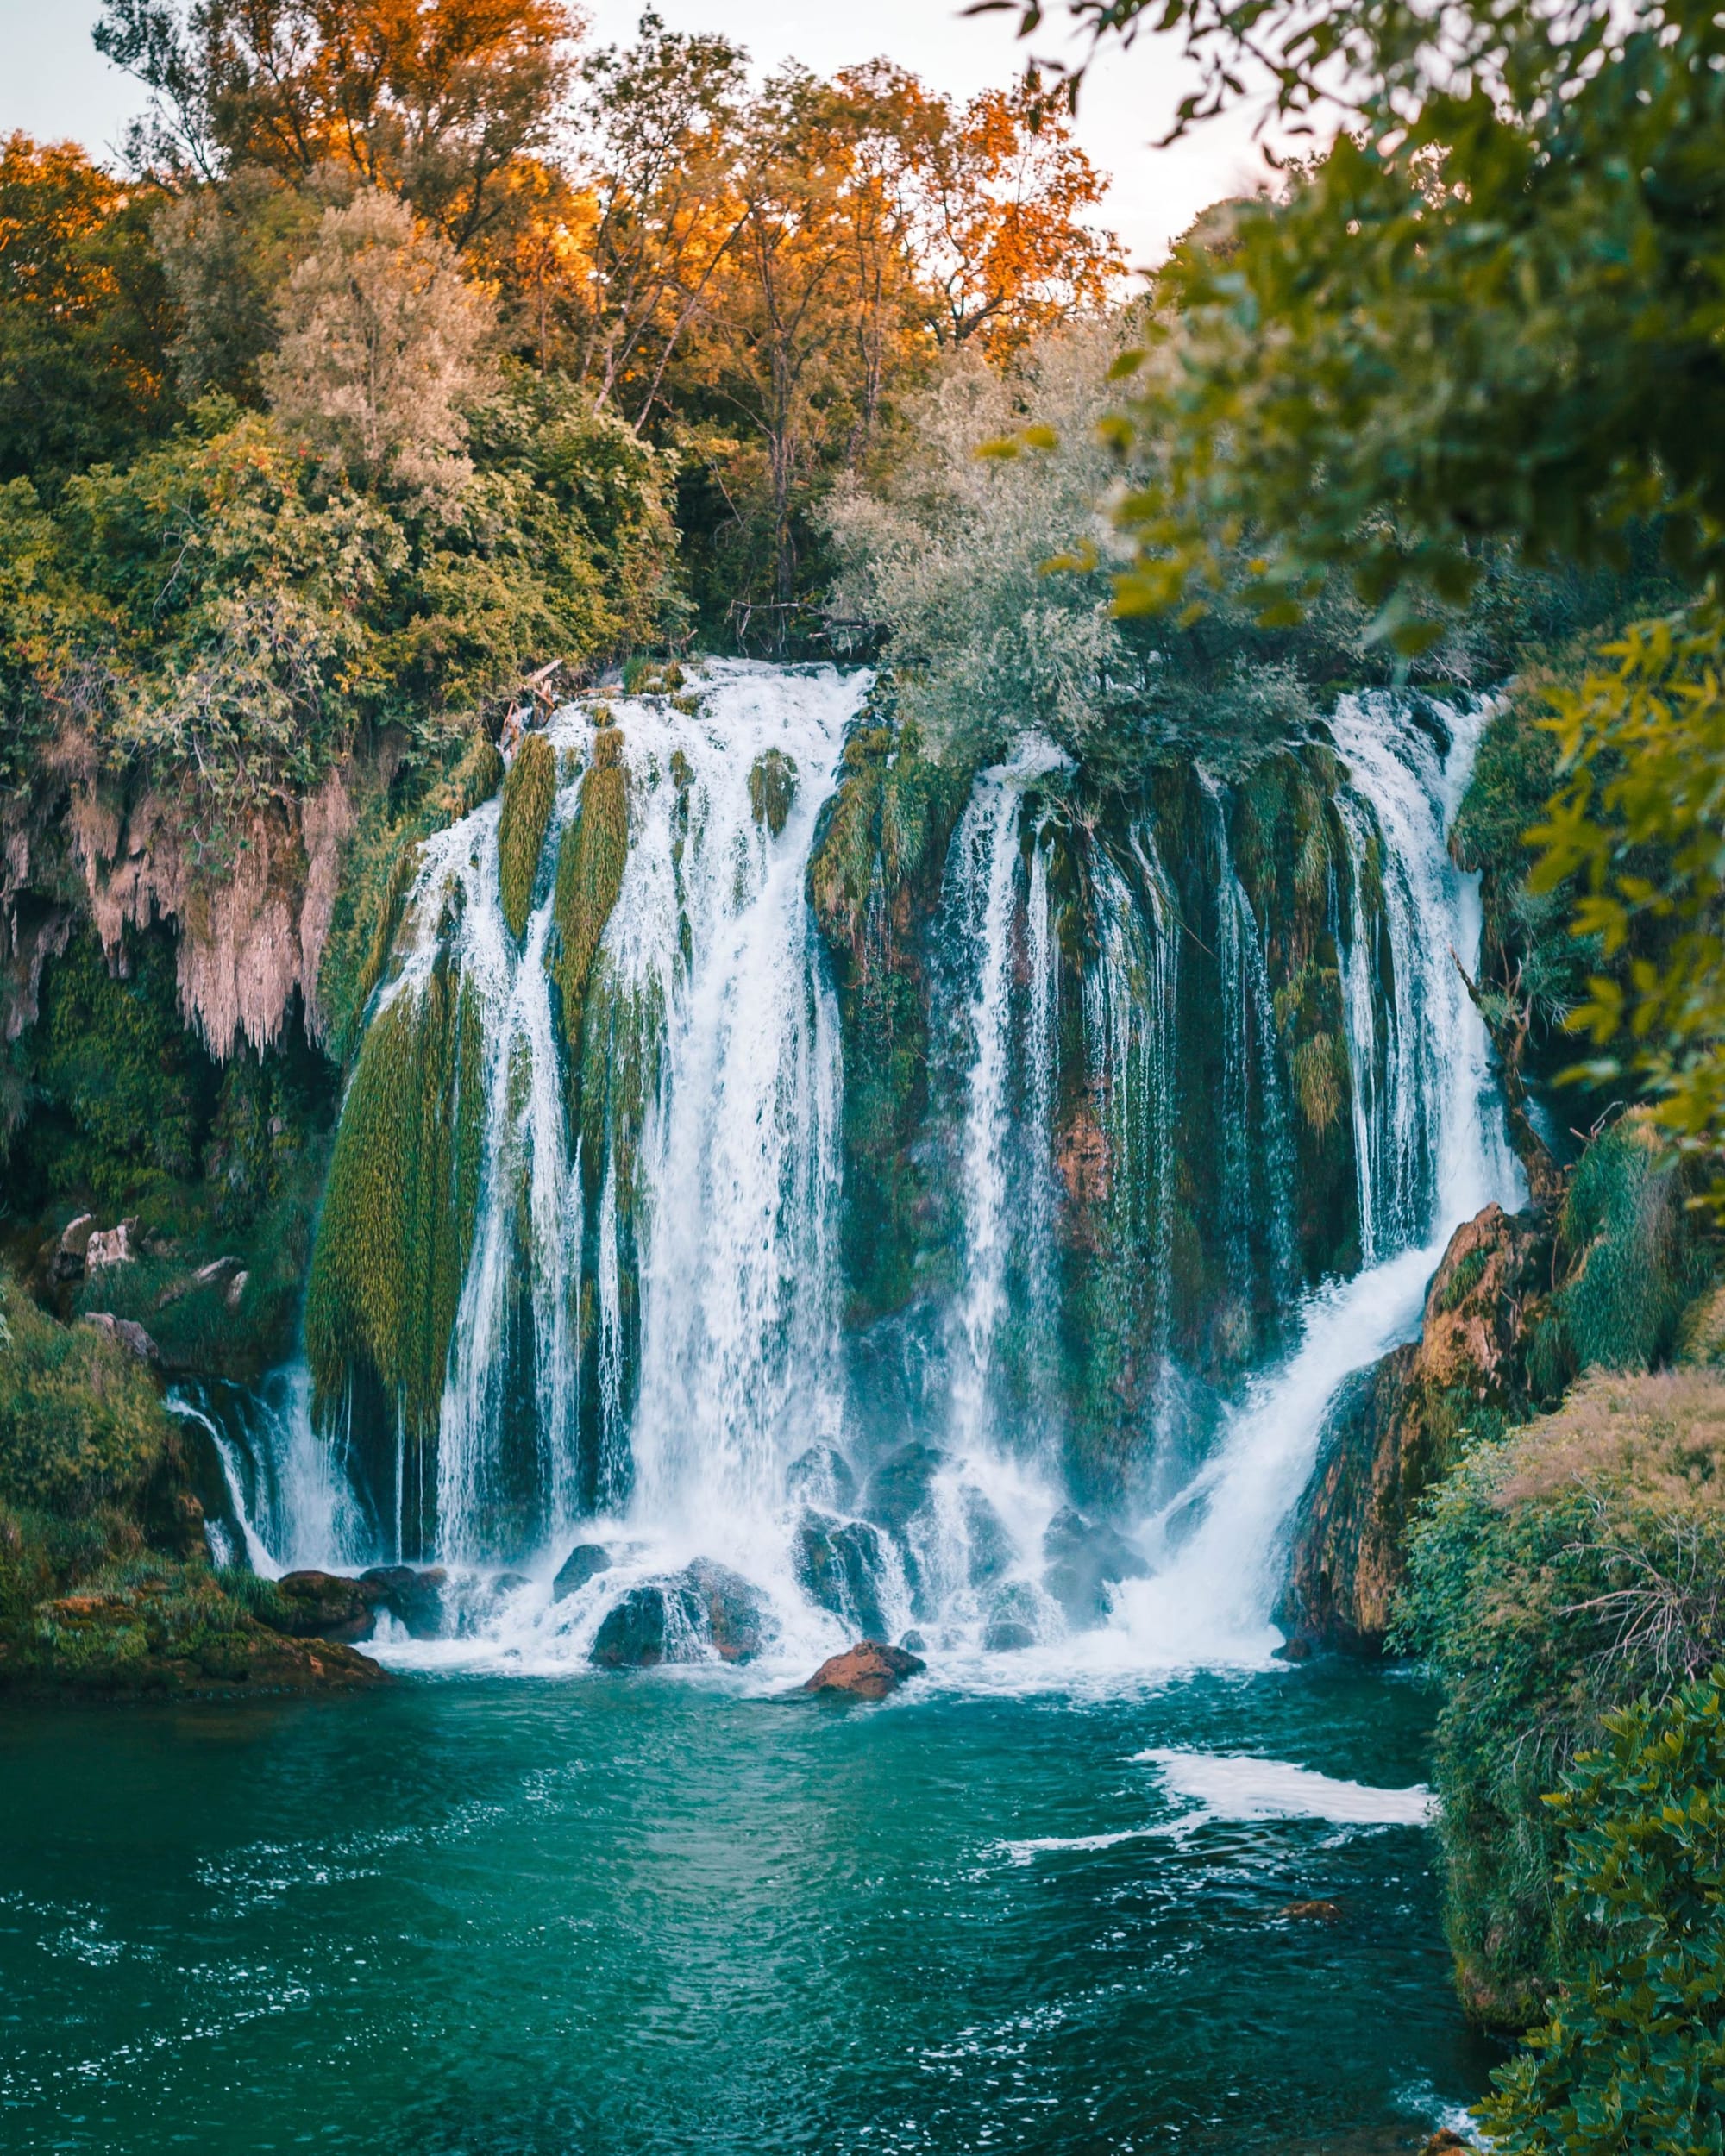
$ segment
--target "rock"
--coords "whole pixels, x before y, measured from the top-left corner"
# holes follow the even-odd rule
[[[606,1614],[599,1629],[588,1658],[594,1665],[605,1668],[647,1668],[668,1662],[700,1659],[701,1641],[696,1626],[701,1613],[686,1590],[669,1582],[650,1582],[630,1589]]]
[[[228,1287],[224,1298],[226,1306],[231,1312],[238,1310],[249,1280],[249,1271],[242,1269],[235,1274]]]
[[[1291,1664],[1303,1664],[1310,1659],[1314,1651],[1312,1642],[1302,1636],[1296,1634],[1272,1651],[1272,1658]]]
[[[49,1685],[119,1695],[144,1693],[194,1696],[347,1689],[388,1681],[387,1671],[351,1646],[323,1639],[300,1640],[266,1627],[243,1612],[223,1603],[188,1628],[181,1591],[166,1582],[144,1584],[122,1593],[75,1593],[38,1607],[38,1635],[53,1639],[53,1654],[15,1672],[22,1687]]]
[[[1450,2152],[1471,2149],[1475,2146],[1451,2129],[1443,2128],[1431,2136],[1422,2146],[1420,2156],[1450,2156]]]
[[[762,1598],[749,1581],[736,1571],[707,1559],[696,1559],[674,1584],[699,1605],[707,1638],[719,1658],[728,1663],[745,1663],[756,1658],[775,1636],[777,1628]]]
[[[881,1583],[887,1569],[887,1553],[881,1531],[869,1522],[856,1520],[842,1523],[824,1513],[807,1511],[794,1536],[793,1565],[799,1585],[811,1601],[831,1613],[864,1638],[882,1636],[888,1628],[881,1596]]]
[[[1293,1902],[1285,1906],[1276,1913],[1283,1921],[1309,1921],[1332,1925],[1343,1921],[1343,1911],[1333,1902],[1324,1900],[1305,1900]]]
[[[1070,1506],[1055,1514],[1044,1535],[1044,1586],[1072,1625],[1082,1627],[1100,1623],[1107,1616],[1107,1587],[1127,1579],[1150,1576],[1150,1567],[1139,1552],[1111,1526],[1093,1521]]]
[[[1018,1554],[1014,1543],[992,1502],[980,1489],[967,1483],[959,1491],[960,1507],[966,1539],[970,1585],[982,1587],[1000,1577],[1007,1570]]]
[[[1036,1644],[1039,1637],[1039,1612],[1034,1591],[1023,1583],[1013,1583],[998,1591],[989,1608],[982,1641],[985,1651],[1003,1652],[1021,1651]]]
[[[855,1507],[856,1491],[856,1477],[848,1460],[832,1445],[822,1443],[811,1446],[795,1460],[787,1472],[787,1494],[791,1500],[848,1515]]]
[[[381,1606],[405,1627],[411,1637],[423,1640],[443,1637],[448,1626],[444,1598],[447,1574],[442,1568],[418,1568],[398,1565],[371,1568],[360,1576],[361,1584],[380,1588]]]
[[[1421,1338],[1349,1378],[1338,1391],[1325,1423],[1316,1469],[1296,1514],[1287,1583],[1274,1615],[1284,1632],[1320,1645],[1371,1654],[1381,1651],[1393,1598],[1402,1580],[1405,1530],[1423,1493],[1458,1458],[1466,1430],[1482,1415],[1518,1420],[1527,1411],[1525,1357],[1530,1322],[1551,1282],[1551,1232],[1534,1215],[1507,1216],[1495,1203],[1456,1230],[1427,1289]]]
[[[950,1457],[941,1450],[913,1442],[897,1451],[877,1466],[869,1478],[862,1508],[863,1516],[903,1539],[913,1518],[932,1508],[933,1483]]]
[[[112,1229],[91,1232],[88,1237],[85,1255],[85,1274],[92,1274],[97,1270],[133,1262],[137,1254],[132,1244],[132,1237],[138,1226],[137,1219],[134,1218],[122,1221]]]
[[[354,1578],[310,1570],[288,1573],[274,1583],[273,1598],[278,1613],[268,1620],[272,1628],[290,1637],[348,1643],[367,1635],[374,1626],[377,1610],[386,1601],[386,1590],[380,1583],[368,1577]]]
[[[82,1321],[103,1332],[133,1355],[150,1364],[160,1364],[161,1357],[158,1345],[142,1326],[135,1321],[120,1318],[109,1312],[86,1313]]]
[[[553,1583],[552,1596],[554,1602],[566,1599],[578,1592],[594,1577],[611,1568],[612,1559],[607,1548],[595,1544],[580,1544],[572,1549],[556,1575]]]
[[[914,1654],[872,1640],[865,1640],[824,1663],[801,1689],[810,1694],[837,1693],[869,1699],[881,1699],[897,1688],[908,1677],[924,1673],[926,1664]]]
[[[913,1654],[921,1654],[925,1651],[926,1643],[921,1633],[913,1628],[905,1633],[899,1643],[901,1651]]]
[[[63,1282],[76,1280],[84,1275],[88,1244],[96,1228],[96,1217],[92,1213],[76,1216],[61,1232],[55,1244],[49,1269],[54,1280]]]

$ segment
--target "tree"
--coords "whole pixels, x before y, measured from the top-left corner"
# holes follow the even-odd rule
[[[51,488],[65,473],[122,453],[170,423],[176,407],[166,348],[172,330],[162,279],[148,243],[153,190],[122,187],[73,144],[42,145],[16,133],[0,148],[0,480],[26,475]]]
[[[303,182],[325,160],[346,163],[368,186],[398,191],[461,252],[492,235],[516,203],[506,178],[515,160],[552,146],[581,18],[564,0],[106,0],[94,34],[98,50],[144,82],[153,96],[150,116],[134,134],[134,153],[146,166],[220,178],[249,163]]]
[[[367,188],[346,208],[325,211],[314,247],[289,279],[280,304],[280,344],[264,366],[272,408],[285,425],[365,486],[384,480],[423,494],[448,493],[471,468],[459,454],[467,429],[463,409],[480,386],[479,354],[487,325],[480,297],[462,281],[451,249],[436,234],[417,231],[410,210],[396,197]]]

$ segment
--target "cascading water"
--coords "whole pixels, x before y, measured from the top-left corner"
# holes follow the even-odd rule
[[[927,1155],[947,1179],[958,1266],[936,1310],[944,1351],[904,1426],[882,1431],[858,1407],[848,1376],[840,1239],[846,1047],[807,881],[868,677],[719,663],[685,697],[614,698],[565,709],[548,730],[561,772],[524,931],[511,935],[500,901],[499,808],[491,804],[428,844],[383,1012],[448,970],[479,1014],[484,1112],[476,1120],[474,1216],[432,1443],[398,1438],[397,1518],[417,1458],[435,1466],[434,1555],[468,1583],[455,1638],[388,1651],[552,1668],[582,1663],[620,1610],[654,1606],[660,1651],[701,1657],[723,1634],[715,1570],[756,1597],[752,1635],[773,1667],[915,1621],[943,1653],[1027,1678],[1264,1653],[1283,1528],[1311,1469],[1325,1407],[1343,1376],[1408,1334],[1447,1233],[1490,1198],[1515,1201],[1518,1174],[1496,1126],[1484,1037],[1450,956],[1477,949],[1477,899],[1444,849],[1484,715],[1440,712],[1446,741],[1401,698],[1345,699],[1331,730],[1348,779],[1332,796],[1331,917],[1362,1269],[1301,1296],[1289,1059],[1290,935],[1229,836],[1238,796],[1200,775],[1183,824],[1140,805],[1101,829],[1062,753],[1032,736],[976,778],[949,841],[930,970],[943,1056]],[[341,1455],[313,1435],[300,1412],[223,1457],[254,1564],[355,1564],[398,1552],[342,1490]],[[607,755],[626,771],[626,837],[588,969],[568,987],[563,866]],[[1212,1328],[1191,1303],[1207,1281],[1244,1311],[1271,1311],[1292,1351],[1239,1384],[1225,1357],[1251,1326]],[[859,896],[863,957],[887,963],[888,900],[879,856]],[[1069,1508],[1071,1487],[1089,1504],[1153,1504],[1132,1548]],[[574,1541],[592,1559],[559,1600],[550,1577]],[[1224,1404],[1181,1426],[1174,1411],[1194,1389]],[[1192,1131],[1214,1133],[1215,1163],[1181,1151]],[[1220,1356],[1201,1383],[1181,1363]]]

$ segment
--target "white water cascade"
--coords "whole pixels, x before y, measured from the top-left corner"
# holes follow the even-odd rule
[[[1394,983],[1385,1042],[1372,1000],[1348,987],[1349,1053],[1367,1125],[1360,1173],[1362,1216],[1374,1224],[1367,1262],[1352,1280],[1327,1283],[1309,1300],[1293,1353],[1251,1381],[1210,1457],[1180,1496],[1143,1529],[1163,1560],[1152,1578],[1124,1583],[1102,1658],[1118,1663],[1255,1660],[1277,1644],[1269,1617],[1277,1589],[1282,1532],[1313,1470],[1326,1412],[1343,1380],[1416,1332],[1426,1287],[1455,1227],[1495,1200],[1512,1210],[1525,1201],[1525,1185],[1504,1132],[1483,1024],[1466,995],[1456,964],[1477,962],[1480,923],[1477,881],[1458,872],[1446,850],[1446,830],[1468,782],[1485,709],[1443,710],[1444,749],[1397,699],[1343,699],[1332,728],[1357,798],[1340,799],[1345,824],[1353,843],[1356,890],[1369,834],[1382,834],[1384,928]],[[1356,906],[1354,945],[1365,942]]]
[[[948,845],[935,941],[950,1065],[946,1169],[959,1260],[923,1406],[882,1430],[853,1398],[840,1249],[844,1077],[840,1006],[806,893],[810,862],[868,676],[714,662],[688,695],[572,705],[549,724],[561,776],[525,934],[511,937],[500,905],[496,803],[427,844],[387,999],[417,992],[447,961],[481,1010],[486,1098],[477,1208],[436,1436],[436,1550],[453,1616],[440,1639],[385,1641],[401,1662],[553,1670],[584,1667],[609,1612],[707,1562],[743,1576],[761,1600],[765,1682],[857,1636],[918,1626],[948,1668],[984,1683],[1052,1683],[1267,1654],[1287,1521],[1312,1470],[1326,1411],[1342,1379],[1413,1332],[1427,1282],[1454,1225],[1491,1200],[1520,1201],[1480,1025],[1452,960],[1477,954],[1478,898],[1445,849],[1484,713],[1442,711],[1440,730],[1390,696],[1343,700],[1331,730],[1349,780],[1333,799],[1347,856],[1333,877],[1363,1268],[1296,1300],[1295,1173],[1271,985],[1270,938],[1232,857],[1225,789],[1201,780],[1201,865],[1182,883],[1151,814],[1135,811],[1104,841],[1067,798],[1070,760],[1035,736],[978,775]],[[1137,1548],[1149,1576],[1117,1578],[1088,1615],[1052,1555],[1067,1505],[1057,1366],[1072,1345],[1066,1286],[1081,1194],[1084,1251],[1140,1368]],[[340,1454],[310,1432],[302,1382],[296,1410],[235,1436],[232,1419],[208,1420],[254,1569],[386,1559],[343,1486]],[[1287,1351],[1235,1388],[1201,1457],[1173,1443],[1176,1218],[1214,1183],[1229,1291],[1276,1298]],[[586,1052],[574,1112],[549,973],[556,862],[602,723],[620,728],[629,796],[628,856],[586,993]],[[1220,1158],[1179,1160],[1185,944],[1220,983]],[[666,1657],[704,1658],[714,1636],[686,1595],[666,1594]],[[762,812],[759,771],[768,756],[794,779],[779,829]],[[1189,925],[1195,875],[1210,879],[1215,952]],[[551,1578],[575,1542],[600,1561],[559,1599]],[[871,955],[885,949],[879,860],[862,931]]]

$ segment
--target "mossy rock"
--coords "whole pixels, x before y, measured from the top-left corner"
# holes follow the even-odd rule
[[[775,838],[782,833],[794,803],[798,775],[795,761],[775,748],[758,756],[750,772],[748,783],[752,817],[757,825],[763,824]]]
[[[555,940],[547,949],[546,964],[557,985],[561,999],[566,1071],[578,1069],[585,1000],[593,965],[622,886],[628,857],[630,822],[628,772],[622,755],[623,736],[619,729],[607,726],[595,735],[593,760],[581,782],[577,816],[566,828],[560,849],[553,909]]]
[[[548,737],[535,732],[523,740],[504,781],[499,839],[500,894],[505,918],[512,937],[521,937],[528,922],[541,853],[557,789],[556,755]]]

